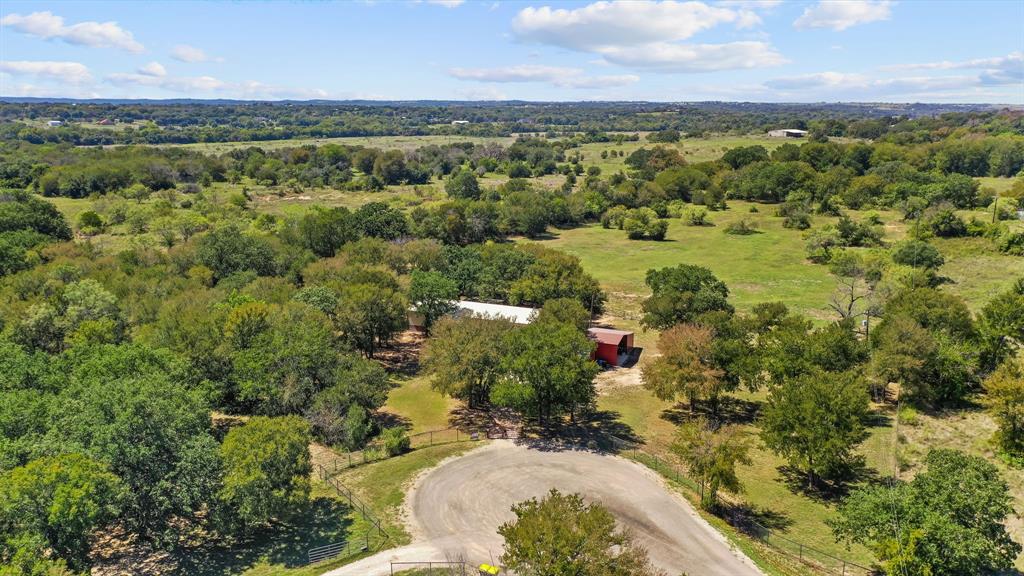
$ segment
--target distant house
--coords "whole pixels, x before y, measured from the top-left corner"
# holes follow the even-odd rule
[[[611,366],[621,366],[627,363],[634,353],[633,332],[606,328],[589,328],[587,332],[589,338],[597,343],[592,357]]]
[[[531,308],[462,300],[455,303],[455,310],[450,314],[454,317],[474,317],[498,320],[506,320],[521,325],[531,324],[537,310]],[[420,331],[425,329],[425,317],[412,306],[408,313],[410,328]]]
[[[451,120],[451,125],[458,125],[469,124],[469,120],[453,120],[452,122]]]
[[[47,122],[48,127],[58,127],[64,124],[63,123],[63,122],[59,120],[52,120]]]
[[[802,138],[808,135],[808,131],[797,129],[779,129],[767,132],[769,137],[794,138]]]
[[[105,118],[98,121],[97,125],[105,126],[109,126],[115,124],[112,120],[108,118]]]

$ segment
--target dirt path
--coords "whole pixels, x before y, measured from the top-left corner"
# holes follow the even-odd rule
[[[473,563],[496,561],[501,552],[502,538],[495,532],[498,525],[513,518],[510,509],[513,503],[543,495],[552,488],[583,494],[588,500],[599,501],[611,511],[621,523],[631,529],[640,543],[647,548],[652,562],[672,575],[682,572],[704,576],[758,576],[762,573],[697,514],[683,498],[667,490],[658,476],[641,465],[622,458],[583,451],[548,451],[518,445],[510,441],[497,441],[442,464],[421,477],[407,497],[408,520],[415,542],[408,546],[384,551],[372,557],[329,572],[324,576],[378,576],[390,574],[390,562],[460,559]]]

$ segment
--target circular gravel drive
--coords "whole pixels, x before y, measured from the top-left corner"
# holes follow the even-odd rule
[[[374,576],[390,574],[390,562],[463,559],[471,563],[498,561],[504,540],[495,532],[499,525],[513,518],[510,508],[515,503],[546,494],[552,487],[566,493],[575,492],[608,508],[622,525],[628,527],[649,553],[652,563],[673,576],[685,572],[692,576],[761,576],[761,572],[692,509],[687,501],[666,489],[660,478],[644,466],[622,458],[585,451],[548,450],[532,448],[505,440],[495,441],[462,456],[451,459],[422,475],[406,498],[407,519],[413,542],[408,546],[386,550],[372,557],[326,573],[330,576]]]

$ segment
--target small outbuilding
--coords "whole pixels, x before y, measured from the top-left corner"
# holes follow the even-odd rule
[[[52,127],[58,127],[64,124],[63,123],[63,122],[59,120],[51,120],[47,122],[47,126]]]
[[[534,318],[537,310],[533,308],[506,305],[462,300],[453,303],[455,308],[450,316],[457,317],[474,317],[497,320],[507,320],[519,325],[530,324]],[[418,312],[414,304],[408,311],[408,316],[410,328],[421,331],[425,330],[425,319],[422,313]]]
[[[593,354],[593,359],[602,361],[611,366],[621,366],[627,363],[634,353],[634,332],[605,328],[588,328],[588,337],[596,342],[596,348]]]
[[[807,136],[808,131],[797,129],[779,129],[767,132],[769,137],[792,138],[802,138]]]

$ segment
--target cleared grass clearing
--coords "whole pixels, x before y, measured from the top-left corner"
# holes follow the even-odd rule
[[[342,145],[370,147],[384,149],[397,149],[408,151],[427,145],[441,145],[465,142],[477,144],[495,143],[507,146],[514,142],[515,137],[489,137],[450,135],[422,135],[418,136],[381,136],[359,137],[317,138],[306,138],[254,141],[210,143],[178,144],[161,145],[165,147],[180,147],[212,154],[221,154],[232,150],[253,147],[259,147],[267,150],[314,145],[337,144]]]
[[[382,411],[395,416],[410,426],[409,433],[414,434],[427,431],[447,428],[449,424],[449,415],[452,409],[459,406],[459,402],[444,396],[430,388],[430,376],[419,375],[402,381],[398,387],[392,390]]]
[[[829,317],[826,304],[835,284],[826,267],[812,264],[805,260],[804,241],[801,232],[782,228],[782,219],[771,215],[774,207],[761,205],[757,213],[749,213],[750,203],[732,202],[729,210],[709,213],[709,219],[715,226],[692,227],[677,219],[670,219],[667,240],[661,242],[629,240],[624,231],[604,228],[596,224],[555,232],[555,239],[542,241],[546,245],[578,256],[586,270],[592,274],[611,295],[609,310],[620,317],[638,320],[640,299],[649,295],[643,280],[647,270],[685,263],[708,267],[730,287],[732,303],[742,310],[761,302],[781,301],[794,309],[819,319]],[[725,225],[745,220],[757,226],[760,233],[743,236],[724,234]],[[826,219],[817,217],[814,222],[819,225]]]

